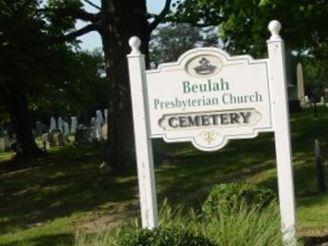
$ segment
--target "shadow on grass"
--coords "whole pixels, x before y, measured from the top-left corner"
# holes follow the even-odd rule
[[[137,187],[137,181],[135,176],[130,173],[125,176],[110,178],[101,174],[99,170],[100,158],[98,152],[93,149],[81,151],[77,150],[73,147],[68,147],[57,152],[51,153],[42,163],[30,168],[16,172],[5,174],[0,177],[0,198],[1,202],[0,213],[0,234],[3,234],[33,227],[38,224],[44,224],[57,218],[71,216],[72,214],[99,209],[107,204],[108,214],[116,209],[111,204],[128,202],[136,199]]]
[[[53,235],[46,235],[33,238],[26,240],[25,238],[24,242],[18,241],[6,244],[1,244],[0,242],[0,245],[13,246],[20,246],[24,245],[33,246],[49,246],[68,245],[74,245],[74,236],[71,234],[57,234]]]
[[[327,245],[322,243],[327,243],[328,241],[328,234],[323,236],[309,237],[304,237],[300,238],[304,244],[304,246],[308,246],[319,245]]]
[[[181,148],[181,154],[174,153],[180,164],[176,165],[167,164],[158,167],[156,175],[157,185],[157,190],[159,194],[159,202],[166,198],[171,202],[183,204],[188,206],[198,205],[203,202],[212,186],[219,183],[226,182],[243,182],[245,177],[250,173],[259,172],[272,168],[274,166],[269,162],[274,156],[274,147],[272,134],[262,134],[255,142],[251,139],[238,141],[233,141],[225,148],[219,151],[208,153],[202,152],[186,147],[186,144],[177,144],[177,149]],[[162,149],[167,147],[166,151],[170,153],[171,146],[161,143],[157,143]],[[183,151],[187,148],[190,151]]]
[[[110,179],[100,174],[99,168],[101,153],[99,148],[79,150],[69,146],[51,153],[48,157],[33,163],[25,163],[29,168],[0,176],[0,234],[12,233],[47,223],[59,218],[71,216],[76,213],[102,210],[107,214],[124,213],[129,217],[128,210],[137,210],[133,205],[138,204],[137,197],[137,179],[133,170],[125,175]],[[178,160],[175,164],[166,164],[156,163],[156,173],[157,189],[160,205],[163,198],[168,198],[170,203],[199,207],[213,185],[224,182],[243,182],[252,176],[258,175],[262,177],[258,183],[277,191],[277,180],[274,172],[276,168],[274,162],[275,155],[273,133],[262,133],[255,139],[232,141],[222,150],[210,153],[199,152],[189,144],[165,144],[160,141],[154,141],[154,148],[169,155]],[[293,115],[292,120],[292,140],[294,155],[294,176],[297,199],[315,194],[315,175],[313,149],[313,140],[319,137],[324,145],[328,143],[328,125],[327,108],[319,113],[319,119],[311,118],[312,112]],[[50,235],[45,233],[30,240],[31,245],[57,245],[62,239],[69,244],[73,236],[69,234]],[[310,206],[311,202],[301,200],[301,205]],[[64,226],[70,226],[73,222],[69,220]],[[262,176],[267,172],[271,172],[269,176]]]

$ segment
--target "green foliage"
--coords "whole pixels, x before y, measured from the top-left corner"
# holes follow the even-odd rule
[[[240,208],[234,214],[222,212],[219,216],[204,218],[198,216],[191,210],[186,213],[186,209],[180,206],[171,207],[166,202],[162,207],[160,214],[160,227],[153,231],[137,229],[139,225],[135,224],[119,227],[108,232],[96,235],[80,234],[76,237],[76,246],[85,246],[89,245],[102,246],[137,246],[184,245],[188,246],[197,245],[220,245],[233,246],[237,245],[244,246],[252,245],[257,246],[261,246],[265,245],[272,246],[282,246],[281,239],[279,214],[276,204],[269,204],[266,208],[260,209],[256,208],[250,209],[238,204],[233,205]]]
[[[12,1],[2,0],[0,4],[0,110],[0,123],[8,120],[8,108],[12,105],[11,101],[15,99],[15,90],[22,90],[27,97],[28,107],[32,115],[32,119],[47,122],[50,115],[55,115],[69,116],[79,114],[82,118],[86,118],[98,108],[103,108],[107,105],[109,88],[105,80],[105,75],[104,59],[100,51],[90,52],[81,52],[70,44],[66,43],[59,44],[52,41],[54,36],[61,35],[74,28],[74,19],[59,18],[58,22],[52,19],[51,13],[57,9],[63,7],[71,9],[78,9],[82,7],[80,1],[61,1],[57,0],[48,1],[49,9],[45,12],[40,1]]]
[[[246,52],[256,56],[263,56],[266,51],[266,45],[265,40],[269,35],[267,28],[269,21],[273,19],[277,19],[283,24],[282,35],[286,42],[288,49],[301,51],[308,50],[314,51],[321,48],[323,44],[327,42],[328,32],[326,26],[328,15],[328,5],[323,1],[306,1],[292,0],[288,1],[282,0],[258,0],[254,1],[236,0],[189,0],[187,1],[182,1],[178,6],[177,10],[172,13],[171,20],[181,23],[190,23],[194,25],[210,25],[219,26],[219,32],[226,49],[235,54]]]
[[[193,26],[189,24],[168,24],[170,25],[161,26],[156,29],[151,35],[150,48],[150,57],[151,61],[157,64],[176,61],[180,55],[190,49],[195,48],[195,46],[206,46],[215,45],[217,42],[217,37],[216,33],[213,29],[209,29],[203,30],[199,28]]]
[[[265,245],[272,246],[282,246],[280,227],[280,220],[278,207],[274,204],[270,204],[265,208],[262,209],[256,208],[249,209],[249,207],[242,205],[238,202],[232,205],[233,207],[237,208],[233,214],[226,211],[207,219],[202,222],[203,227],[202,230],[206,232],[207,237],[215,241],[218,245],[233,246],[237,245],[242,246],[254,245],[255,246],[261,246]]]
[[[328,60],[328,42],[326,48],[315,57],[312,56],[302,60],[304,79],[306,90],[306,94],[315,95],[317,98],[324,97],[327,101],[328,97],[328,90],[327,92],[328,84],[328,66],[326,65]]]
[[[45,12],[45,17],[46,15],[47,19],[51,24],[49,31],[53,34],[57,35],[61,35],[68,31],[72,31],[75,27],[76,19],[73,17],[66,14],[71,12],[73,13],[82,9],[83,5],[81,1],[79,0],[48,0],[47,3],[47,8]]]
[[[96,109],[103,108],[107,105],[109,91],[108,84],[104,76],[105,71],[104,64],[104,58],[100,52],[83,52],[79,51],[63,50],[62,52],[58,52],[56,57],[61,56],[57,59],[56,66],[50,68],[50,73],[49,77],[43,79],[38,91],[33,91],[33,95],[29,93],[30,99],[30,108],[35,119],[40,119],[48,120],[50,114],[56,115],[69,116],[78,114],[78,117],[85,118],[94,113]]]
[[[131,234],[127,234],[119,241],[118,245],[125,246],[137,246],[141,245],[146,246],[173,246],[171,245],[180,246],[214,246],[214,244],[207,239],[202,236],[196,235],[191,234],[191,233],[181,229],[175,228],[156,228],[152,230],[143,229],[145,230],[138,230]]]
[[[251,184],[227,183],[229,184],[220,184],[213,187],[210,193],[202,206],[202,210],[205,216],[209,217],[216,216],[222,212],[227,213],[233,213],[240,208],[240,204],[246,207],[253,208],[251,207],[260,208],[267,206],[275,198],[275,194],[272,190],[265,188],[261,188]]]

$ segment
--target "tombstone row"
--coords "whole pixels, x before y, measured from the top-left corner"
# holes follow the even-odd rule
[[[80,142],[88,143],[89,142],[97,142],[107,139],[108,125],[108,109],[103,110],[105,111],[97,110],[95,116],[91,117],[89,127],[83,124],[79,124],[77,116],[73,116],[68,120],[60,116],[57,120],[53,115],[50,119],[49,126],[48,126],[40,121],[37,121],[33,130],[35,136],[41,136],[42,141],[44,149],[48,149],[54,146],[62,146],[69,142],[68,136],[72,133],[75,137],[75,141]],[[10,149],[12,142],[8,133],[5,130],[3,134],[0,135],[0,152]]]
[[[51,116],[50,121],[50,127],[48,132],[43,134],[42,137],[44,148],[46,149],[50,148],[54,146],[62,146],[69,141],[68,134],[74,134],[75,138],[75,142],[79,144],[82,143],[97,142],[107,139],[108,123],[108,117],[107,119],[108,111],[106,108],[102,114],[102,110],[97,110],[95,116],[91,117],[89,127],[83,124],[79,124],[77,117],[73,116],[71,120],[70,124],[61,117],[56,118]]]

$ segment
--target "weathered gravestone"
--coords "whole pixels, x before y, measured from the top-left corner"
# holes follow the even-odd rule
[[[105,140],[107,139],[108,128],[108,124],[106,123],[102,125],[101,128],[101,138]]]
[[[107,124],[108,124],[108,109],[105,109],[104,112],[104,123]]]
[[[305,94],[304,85],[303,70],[302,65],[303,64],[299,63],[297,65],[297,95],[298,99],[303,107],[305,100],[304,101]]]
[[[101,111],[99,110],[97,110],[96,113],[96,118],[100,125],[102,125],[104,123],[104,119]]]
[[[56,146],[58,145],[56,143],[54,137],[55,132],[53,131],[51,132],[50,132],[44,135],[45,139],[45,140],[49,146],[49,148]]]
[[[72,118],[71,116],[71,133],[76,133],[76,132],[78,128],[78,124],[77,117],[73,116]]]
[[[65,141],[64,136],[62,132],[56,132],[54,133],[53,134],[53,138],[56,146],[63,146],[65,145]]]
[[[64,121],[63,123],[64,135],[68,135],[70,133],[69,124],[68,122]]]
[[[140,39],[136,37],[131,38],[129,43],[132,50],[128,57],[132,102],[140,200],[142,223],[143,227],[152,229],[158,225],[157,204],[151,138],[162,138],[167,142],[190,142],[198,149],[204,151],[214,151],[222,148],[232,139],[253,138],[262,132],[274,132],[275,140],[282,236],[285,242],[291,245],[296,245],[295,236],[295,217],[292,166],[286,74],[284,58],[284,44],[279,34],[281,27],[280,23],[276,21],[271,21],[268,27],[272,35],[267,42],[269,58],[256,60],[247,55],[237,56],[231,56],[219,48],[198,48],[190,50],[180,56],[177,62],[162,64],[155,70],[145,70],[145,56],[141,54],[139,48],[141,44]]]
[[[58,121],[58,129],[61,133],[62,132],[64,131],[63,126],[64,128],[64,122],[61,116],[60,118],[59,116]]]
[[[75,145],[85,145],[89,143],[90,139],[90,129],[80,126],[77,130],[75,134]]]
[[[41,135],[42,143],[44,151],[45,150],[50,149],[50,145],[51,147],[49,139],[49,134],[52,134],[50,133],[45,133]]]

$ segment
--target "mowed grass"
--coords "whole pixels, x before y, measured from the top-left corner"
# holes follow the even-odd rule
[[[0,176],[0,245],[72,245],[77,231],[96,233],[115,227],[118,223],[139,217],[137,179],[134,168],[117,177],[109,177],[101,173],[99,169],[102,155],[102,144],[81,150],[71,146],[54,149],[45,157],[30,163],[25,163],[26,168]],[[177,204],[193,208],[197,211],[213,185],[224,182],[249,182],[269,187],[277,192],[277,183],[275,161],[274,137],[272,133],[259,134],[256,139],[238,140],[231,141],[226,147],[219,151],[208,153],[198,151],[189,144],[166,144],[159,140],[154,141],[154,153],[168,154],[173,157],[168,161],[156,158],[156,180],[159,205],[166,197],[171,205]],[[306,110],[292,115],[291,123],[294,164],[294,176],[297,211],[297,228],[299,237],[319,237],[323,238],[328,236],[328,194],[319,194],[316,190],[314,150],[314,139],[319,138],[322,144],[322,153],[328,157],[328,109],[320,108],[318,118],[313,118],[312,110]],[[0,154],[0,160],[8,160],[8,155]],[[326,184],[328,188],[328,170],[326,170]]]

